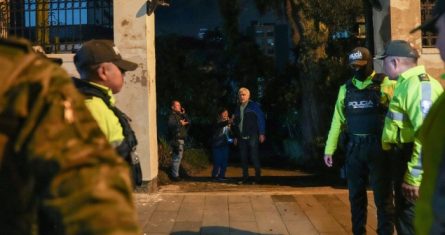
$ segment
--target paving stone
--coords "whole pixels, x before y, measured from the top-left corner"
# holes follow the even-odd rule
[[[150,218],[150,219],[143,228],[143,232],[154,232],[167,233],[171,232],[172,229],[177,215],[177,212],[164,211],[155,211]]]
[[[299,206],[296,201],[294,202],[276,202],[275,205],[280,214],[280,215],[284,221],[294,221],[301,220],[307,217],[303,211]]]
[[[250,198],[253,210],[256,211],[276,211],[276,209],[275,205],[273,201],[269,195],[254,195],[256,196],[251,196]]]
[[[176,219],[176,221],[182,221],[180,222],[187,221],[202,221],[203,215],[203,210],[195,209],[197,210],[190,209],[186,210],[182,210],[182,208],[178,213],[178,215]]]
[[[330,189],[326,187],[303,188],[295,193],[276,194],[267,190],[261,192],[253,185],[247,185],[258,191],[241,193],[237,191],[218,193],[174,193],[170,192],[166,193],[159,192],[154,195],[137,195],[136,202],[139,221],[144,235],[164,235],[168,234],[179,235],[204,234],[216,235],[221,234],[268,235],[277,234],[304,235],[323,234],[327,235],[346,234],[351,234],[350,213],[348,194],[346,190]],[[377,223],[375,206],[372,201],[372,191],[369,195],[367,234],[374,235]]]
[[[292,195],[272,195],[271,198],[274,202],[296,202],[296,200],[294,196]]]
[[[255,217],[252,208],[251,204],[249,203],[243,202],[245,203],[230,203],[229,206],[229,220],[232,221],[255,221]]]
[[[223,208],[228,209],[228,196],[226,195],[216,195],[214,196],[210,195],[205,197],[205,204],[204,209],[208,210],[209,209],[219,209]]]
[[[282,220],[279,213],[275,209],[275,212],[269,211],[265,211],[255,212],[255,216],[258,227],[258,231],[262,234],[288,234],[288,232],[285,225]]]
[[[185,197],[184,195],[183,203],[202,204],[204,205],[206,197],[205,195],[186,195]]]
[[[319,233],[339,232],[339,231],[344,233],[342,234],[346,234],[346,232],[343,228],[328,212],[315,198],[314,196],[310,195],[300,195],[296,197],[297,201],[299,205],[305,213]]]
[[[229,226],[229,211],[227,210],[204,210],[204,212],[202,222],[203,226]]]
[[[304,217],[299,220],[289,220],[283,221],[290,235],[316,235],[320,234],[318,232],[311,222],[308,217]]]
[[[257,224],[255,221],[231,221],[230,224],[230,234],[233,235],[243,235],[247,234],[251,235],[252,233],[256,234],[258,233],[258,229]]]
[[[229,204],[232,203],[246,202],[250,202],[250,197],[246,195],[230,195],[228,198]]]
[[[178,211],[181,206],[182,202],[184,197],[183,196],[171,197],[173,196],[169,196],[167,197],[162,197],[162,201],[158,202],[157,205],[156,211]]]

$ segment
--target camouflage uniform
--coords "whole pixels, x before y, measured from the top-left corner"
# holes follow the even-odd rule
[[[126,235],[141,234],[137,222],[131,190],[128,165],[120,158],[109,144],[85,106],[83,98],[76,90],[70,78],[63,69],[46,59],[32,52],[29,43],[23,40],[0,40],[0,63],[1,71],[0,103],[0,234],[14,235],[19,234],[113,234]]]

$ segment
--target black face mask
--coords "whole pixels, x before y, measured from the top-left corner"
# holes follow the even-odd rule
[[[353,72],[355,78],[361,81],[363,81],[372,74],[373,70],[371,64],[372,63],[368,63],[368,64],[360,68],[354,69]]]

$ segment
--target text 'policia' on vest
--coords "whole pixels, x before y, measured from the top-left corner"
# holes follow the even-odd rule
[[[380,101],[381,97],[381,88],[380,86],[385,76],[386,75],[376,73],[372,80],[372,84],[361,90],[352,84],[352,80],[348,80],[346,84],[346,91],[344,104],[345,106],[345,117],[347,121],[346,124],[348,133],[353,134],[381,134],[384,119],[387,108],[382,105]]]

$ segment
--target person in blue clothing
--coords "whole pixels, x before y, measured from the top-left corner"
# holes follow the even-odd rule
[[[213,129],[212,142],[213,166],[212,174],[212,178],[221,181],[226,180],[225,175],[226,170],[228,163],[229,151],[230,145],[234,140],[230,137],[231,133],[231,124],[233,120],[229,118],[229,114],[227,108],[221,108],[218,113],[217,120]]]
[[[259,104],[250,100],[250,92],[247,88],[241,87],[238,92],[239,98],[239,104],[234,113],[234,127],[233,129],[236,137],[234,140],[234,145],[239,145],[243,175],[242,181],[239,183],[245,183],[249,180],[248,165],[248,157],[250,157],[255,169],[255,179],[254,183],[259,183],[261,176],[261,169],[259,157],[259,144],[264,142],[266,138],[265,135],[265,118]]]

